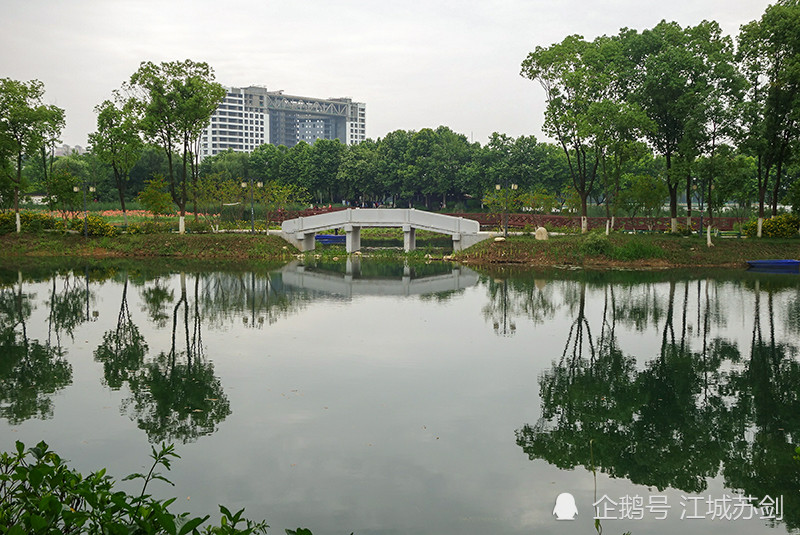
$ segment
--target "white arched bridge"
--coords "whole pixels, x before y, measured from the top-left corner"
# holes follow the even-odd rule
[[[302,251],[309,251],[315,249],[315,235],[320,231],[337,228],[343,228],[345,233],[346,252],[351,253],[361,249],[361,227],[398,227],[403,229],[404,237],[404,248],[406,252],[416,249],[416,230],[420,229],[445,234],[452,235],[454,251],[460,251],[490,237],[492,233],[480,232],[480,224],[474,220],[411,209],[349,209],[287,220],[282,223],[281,232],[282,237]]]

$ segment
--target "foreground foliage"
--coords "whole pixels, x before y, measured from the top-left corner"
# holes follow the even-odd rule
[[[146,493],[148,484],[155,479],[169,482],[157,469],[161,466],[169,471],[172,459],[179,458],[172,445],[162,445],[160,449],[152,448],[153,463],[148,473],[128,475],[124,480],[143,479],[142,492],[137,496],[115,489],[113,480],[103,469],[85,476],[68,466],[65,461],[42,442],[27,450],[22,442],[17,441],[15,453],[0,453],[0,533],[11,535],[29,535],[63,533],[148,534],[186,535],[200,533],[198,529],[209,519],[209,515],[202,517],[192,517],[187,513],[176,514],[169,510],[175,499],[159,500]],[[233,514],[223,506],[219,506],[222,514],[219,525],[204,526],[203,534],[247,534],[266,533],[268,527],[265,522],[255,522],[242,518],[243,509]]]

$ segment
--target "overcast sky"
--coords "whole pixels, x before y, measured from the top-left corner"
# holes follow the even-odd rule
[[[520,63],[538,45],[547,46],[575,33],[590,39],[602,34],[615,34],[622,27],[644,30],[665,19],[691,26],[705,19],[718,21],[725,33],[735,37],[740,25],[760,17],[770,0],[493,0],[477,1],[309,0],[298,1],[208,0],[4,0],[0,25],[0,76],[21,80],[39,79],[46,85],[45,101],[66,109],[67,124],[62,136],[64,143],[85,146],[88,133],[96,129],[94,107],[112,94],[146,60],[157,62],[188,59],[208,62],[215,71],[217,81],[226,86],[258,85],[296,95],[327,98],[346,96],[367,104],[367,137],[378,138],[393,130],[446,126],[484,144],[495,130],[513,136],[542,135],[543,93],[536,83],[519,77]]]

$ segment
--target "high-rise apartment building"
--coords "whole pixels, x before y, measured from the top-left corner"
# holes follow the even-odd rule
[[[227,88],[226,95],[214,113],[200,140],[200,157],[212,156],[230,149],[240,152],[250,152],[263,143],[292,147],[302,140],[310,144],[319,139],[338,139],[347,145],[359,143],[365,139],[365,104],[346,98],[322,99],[285,95],[283,91],[268,91],[265,87],[252,86],[244,88]]]

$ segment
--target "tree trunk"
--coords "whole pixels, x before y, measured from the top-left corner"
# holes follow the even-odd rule
[[[581,203],[581,212],[582,210],[581,219],[581,232],[584,234],[588,232],[588,216],[587,218],[588,210],[588,203],[587,198],[588,196],[584,188],[584,192],[580,193]]]
[[[686,180],[687,185],[686,190],[687,212],[686,221],[686,225],[689,232],[693,231],[692,230],[692,201],[691,197],[692,191],[692,182],[691,175],[687,173]]]
[[[19,211],[19,187],[15,185],[14,190],[14,207],[15,215],[16,231],[18,234],[21,233],[21,221]]]

